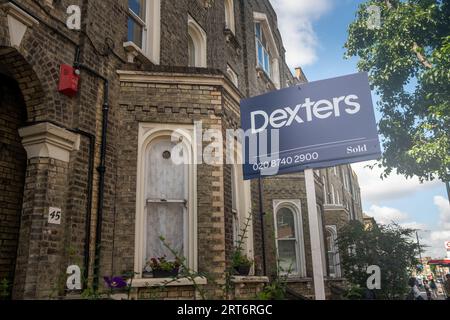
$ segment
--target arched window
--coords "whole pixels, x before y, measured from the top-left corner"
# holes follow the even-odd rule
[[[336,226],[326,226],[327,236],[328,263],[329,263],[328,269],[330,277],[335,278],[341,277],[339,255],[336,242],[337,238],[337,233]]]
[[[197,240],[196,213],[197,209],[196,198],[196,167],[192,165],[195,152],[193,141],[194,130],[192,126],[161,125],[149,123],[140,123],[139,138],[137,186],[137,198],[135,271],[140,275],[149,259],[165,256],[169,259],[174,258],[172,253],[159,238],[164,236],[166,244],[177,252],[179,256],[184,257],[189,268],[196,271],[197,265]],[[180,138],[174,139],[175,129]]]
[[[171,141],[170,137],[164,136],[153,140],[146,150],[146,156],[145,175],[146,183],[145,185],[147,220],[146,260],[156,257],[166,256],[171,259],[175,258],[173,255],[160,239],[161,236],[165,238],[168,245],[182,256],[186,257],[188,255],[186,243],[187,235],[185,231],[187,228],[187,207],[186,207],[188,195],[187,185],[188,175],[188,165],[178,165],[173,161],[174,151],[178,145]],[[188,153],[184,145],[181,152],[185,157]]]
[[[305,255],[304,248],[303,229],[300,201],[296,200],[281,200],[277,201],[274,201],[274,210],[276,243],[280,273],[303,277],[306,276]]]
[[[189,61],[189,66],[194,67],[196,64],[196,57],[195,44],[190,34],[188,36],[188,43]]]
[[[224,0],[225,12],[225,28],[235,33],[235,26],[234,7],[234,0]]]
[[[189,62],[189,66],[192,67],[207,68],[207,38],[206,33],[194,19],[189,15],[188,22],[188,48]]]

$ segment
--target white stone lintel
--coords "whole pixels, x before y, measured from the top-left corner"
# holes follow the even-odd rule
[[[28,159],[39,158],[50,158],[66,162],[69,162],[70,158],[70,152],[79,150],[80,142],[80,135],[71,132],[50,123],[41,123],[39,124],[19,129],[19,134],[22,138],[22,143],[26,151],[27,151]]]

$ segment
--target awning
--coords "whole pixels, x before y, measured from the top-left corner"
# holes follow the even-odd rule
[[[442,266],[446,266],[450,267],[450,259],[442,259],[440,260],[432,260],[428,261],[428,265],[435,265]]]

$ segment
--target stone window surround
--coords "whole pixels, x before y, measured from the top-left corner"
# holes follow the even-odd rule
[[[227,75],[228,75],[230,79],[236,87],[239,87],[239,82],[237,74],[228,64],[227,67]]]
[[[194,43],[195,57],[195,66],[190,67],[207,68],[207,35],[203,28],[198,24],[192,16],[188,15],[188,32]]]
[[[231,180],[235,182],[235,187],[238,213],[239,215],[237,220],[239,223],[239,230],[241,230],[252,211],[251,185],[250,181],[245,181],[241,178],[243,177],[242,166],[238,164],[235,164],[232,169],[230,173],[234,175],[234,179]],[[253,250],[254,246],[253,239],[253,222],[251,222],[248,228],[246,235],[247,239],[245,239],[244,248],[245,253],[249,259],[254,260],[254,254]],[[237,140],[236,142],[237,146],[236,155],[239,164],[242,162],[242,156],[240,151],[242,148],[241,144]],[[254,273],[254,268],[252,267],[251,273]]]
[[[226,24],[225,28],[229,30],[234,34],[235,34],[235,21],[234,4],[234,0],[224,0],[225,10],[225,22]]]
[[[306,261],[305,248],[303,226],[303,221],[301,207],[301,200],[295,199],[285,199],[281,200],[273,200],[273,210],[275,237],[275,242],[277,254],[278,256],[278,244],[277,237],[278,239],[277,231],[277,214],[280,209],[285,208],[292,210],[295,216],[297,232],[296,236],[297,238],[297,244],[296,248],[298,261],[297,261],[299,273],[297,274],[290,274],[289,277],[296,278],[305,278],[307,273],[306,270]]]
[[[123,44],[124,48],[127,53],[127,58],[128,62],[133,63],[136,57],[142,57],[147,59],[155,65],[160,65],[160,57],[161,17],[161,0],[147,0],[146,5],[146,27],[144,28],[143,43],[143,48],[141,48],[131,41],[124,42]]]
[[[341,278],[340,258],[339,253],[337,246],[337,244],[335,243],[333,248],[334,250],[333,251],[335,254],[335,260],[336,264],[335,267],[336,273],[334,277],[330,275],[331,278],[336,279]],[[333,240],[336,241],[337,237],[337,226],[335,225],[327,225],[326,228],[327,231],[333,235]]]
[[[137,274],[136,280],[148,281],[152,279],[142,279],[142,275],[145,253],[145,210],[145,182],[144,178],[145,166],[145,151],[147,147],[156,138],[170,136],[175,130],[184,136],[183,142],[187,144],[187,147],[190,152],[189,158],[193,159],[193,155],[197,154],[196,147],[194,140],[194,125],[180,125],[157,123],[139,123],[138,153],[137,178],[136,208],[134,270]],[[187,250],[188,254],[187,259],[189,269],[196,271],[198,266],[197,223],[197,170],[196,166],[189,166],[189,190],[188,211],[189,219],[186,233],[188,237]]]
[[[80,144],[80,135],[71,132],[48,122],[45,122],[19,129],[19,134],[22,139],[22,143],[27,153],[28,159],[39,158],[49,158],[65,162],[69,162],[71,152],[79,150]]]
[[[273,54],[272,61],[271,60],[272,75],[267,75],[268,77],[273,83],[276,89],[281,89],[280,78],[279,63],[280,57],[279,53],[273,33],[269,22],[266,13],[254,12],[253,14],[254,18],[254,22],[260,22],[262,27],[265,33]],[[256,69],[262,69],[258,65],[258,51],[256,46],[256,42],[255,43]],[[256,33],[255,35],[255,41],[256,41]]]

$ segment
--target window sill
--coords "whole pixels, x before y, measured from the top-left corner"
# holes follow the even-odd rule
[[[137,46],[134,42],[130,41],[123,43],[124,50],[126,51],[127,59],[128,63],[135,63],[136,60],[138,60],[145,63],[153,63],[147,56],[141,48]]]
[[[162,286],[172,286],[170,287],[179,286],[194,286],[194,280],[196,285],[207,285],[207,279],[203,277],[198,277],[193,280],[186,278],[182,278],[175,280],[171,278],[163,278],[133,279],[131,287],[134,288],[159,287]]]
[[[264,276],[235,276],[231,277],[231,282],[237,284],[257,283],[269,283],[269,278]]]
[[[237,54],[239,55],[241,51],[241,47],[235,34],[231,29],[225,28],[224,30],[224,34],[226,38],[226,42],[231,44],[233,45],[235,49]]]
[[[313,281],[313,279],[312,278],[296,276],[291,276],[286,279],[286,282],[291,283],[309,283]]]
[[[341,204],[325,204],[324,206],[324,210],[342,210],[348,212],[348,210]]]
[[[256,68],[257,77],[260,78],[266,82],[266,85],[267,89],[271,90],[275,90],[279,88],[277,86],[266,72],[265,70],[258,65]]]

